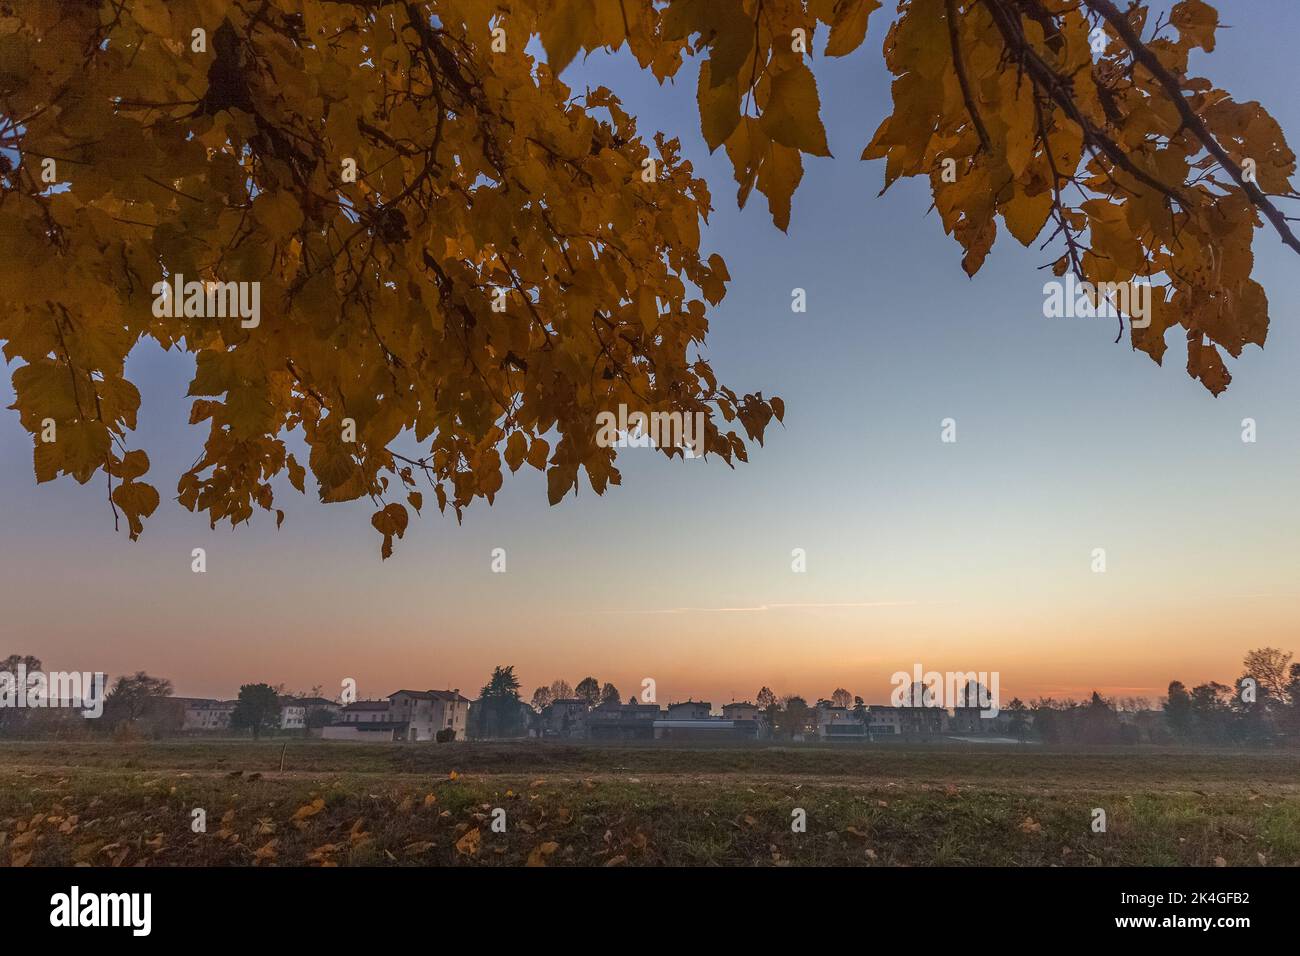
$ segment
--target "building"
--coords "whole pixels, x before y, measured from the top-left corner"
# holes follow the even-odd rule
[[[551,702],[542,712],[541,724],[543,736],[577,739],[585,738],[588,707],[586,701],[575,698],[562,698]]]
[[[754,704],[748,701],[741,701],[723,705],[722,710],[723,718],[747,726],[752,724],[755,729],[754,736],[758,739],[768,739],[773,732],[767,715]]]
[[[236,704],[236,700],[225,700],[194,698],[172,698],[181,702],[184,708],[182,727],[182,731],[204,731],[208,732],[229,730],[230,719]]]
[[[603,704],[594,709],[586,718],[587,735],[591,739],[622,740],[649,740],[655,737],[655,724],[664,714],[657,704],[639,703],[635,697],[631,697],[626,705],[615,701]]]
[[[363,700],[346,705],[341,709],[338,721],[346,724],[361,723],[388,722],[389,718],[390,703],[386,700]]]
[[[711,717],[703,719],[659,719],[653,721],[653,735],[656,740],[728,742],[738,740],[756,740],[758,729],[757,721],[735,721]]]
[[[922,737],[946,733],[949,728],[949,715],[946,709],[936,704],[936,695],[932,689],[919,682],[911,685],[903,694],[902,705],[894,708],[898,713],[900,732],[903,736]]]
[[[341,705],[334,701],[318,697],[302,697],[297,700],[305,709],[305,723],[308,728],[318,729],[335,722],[341,712]]]
[[[280,719],[279,728],[284,731],[303,731],[306,727],[307,708],[299,699],[291,697],[279,697]]]
[[[733,720],[760,720],[761,713],[757,705],[747,701],[724,704],[722,708],[723,718]]]
[[[861,742],[868,739],[868,725],[859,715],[849,708],[834,706],[818,706],[817,711],[817,736],[820,741],[852,741]]]
[[[907,736],[930,736],[947,733],[949,725],[949,715],[946,709],[926,706],[912,707],[896,707],[901,734]]]
[[[886,737],[892,739],[899,739],[902,734],[902,721],[901,708],[882,706],[873,706],[868,708],[867,715],[867,727],[868,737],[873,740],[879,737]]]
[[[998,732],[1001,728],[995,717],[985,715],[985,708],[980,706],[980,701],[984,700],[996,704],[986,688],[977,682],[968,682],[958,693],[949,721],[949,731],[958,734],[988,734]]]
[[[708,720],[711,716],[711,703],[689,700],[677,703],[670,703],[667,708],[667,720]]]
[[[388,696],[390,720],[407,723],[407,735],[405,739],[416,741],[435,740],[440,732],[450,731],[451,740],[465,740],[470,701],[455,690],[428,690],[424,691],[400,690]]]
[[[365,743],[384,743],[407,739],[408,729],[406,723],[383,720],[367,720],[333,724],[321,728],[322,739],[360,742]]]

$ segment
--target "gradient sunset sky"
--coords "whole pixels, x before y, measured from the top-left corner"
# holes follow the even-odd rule
[[[890,10],[879,10],[857,55],[815,62],[833,159],[807,159],[788,236],[773,228],[761,195],[740,212],[724,152],[710,156],[699,132],[693,66],[662,88],[625,53],[576,61],[563,76],[572,87],[610,85],[649,137],[658,128],[676,136],[712,188],[715,210],[703,246],[724,256],[733,280],[712,321],[707,353],[722,382],[786,400],[786,423],[733,472],[719,461],[671,462],[644,448],[620,454],[623,486],[547,507],[544,478],[529,468],[509,477],[494,507],[476,501],[461,524],[429,507],[383,564],[368,502],[323,506],[283,485],[276,495],[288,518],[277,532],[272,514],[233,531],[185,511],[167,494],[202,446],[205,428],[187,426],[192,359],[142,344],[127,367],[144,396],[139,432],[127,444],[147,450],[163,501],[138,543],[114,532],[103,480],[35,485],[30,440],[12,411],[0,412],[0,654],[33,653],[52,669],[148,672],[172,679],[180,695],[233,697],[240,683],[263,681],[336,694],[343,677],[357,678],[361,696],[383,696],[399,688],[456,687],[473,697],[495,664],[514,664],[526,694],[556,678],[613,681],[626,697],[652,676],[660,699],[751,700],[761,685],[814,699],[842,686],[874,703],[886,703],[895,670],[999,670],[1002,696],[1161,695],[1169,681],[1233,680],[1245,650],[1267,644],[1300,651],[1297,542],[1300,465],[1300,261],[1266,229],[1257,234],[1255,274],[1271,300],[1269,343],[1229,365],[1235,381],[1217,400],[1184,373],[1185,346],[1171,333],[1165,368],[1114,340],[1114,320],[1043,318],[1041,265],[1052,258],[1001,235],[981,274],[965,278],[956,241],[944,236],[924,182],[901,181],[879,199],[884,164],[856,158],[888,109],[889,76],[879,55]],[[1224,2],[1218,51],[1193,63],[1241,101],[1261,100],[1300,148],[1300,102],[1293,70],[1300,4]],[[207,574],[190,572],[191,548],[207,549]],[[791,288],[807,289],[808,313],[791,313]],[[508,573],[490,573],[490,552],[506,548]],[[791,549],[807,550],[807,574],[791,573]],[[940,443],[940,421],[955,418],[958,442]],[[1240,441],[1244,417],[1258,421],[1258,443]],[[1107,573],[1090,571],[1095,547],[1107,549]],[[0,406],[13,402],[8,370],[0,384]]]

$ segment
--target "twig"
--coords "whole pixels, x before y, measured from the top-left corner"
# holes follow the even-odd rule
[[[1255,205],[1265,214],[1287,246],[1300,254],[1300,241],[1288,226],[1286,217],[1253,182],[1246,180],[1240,166],[1229,156],[1188,103],[1177,81],[1142,41],[1125,17],[1110,0],[1085,0],[1088,7],[1101,16],[1113,27],[1131,51],[1135,60],[1150,72],[1160,84],[1178,111],[1184,126],[1192,132],[1215,160],[1227,171]]]
[[[957,20],[956,0],[946,0],[946,17],[953,61],[955,70],[968,113],[985,152],[991,150],[989,136],[978,111],[961,54]]]

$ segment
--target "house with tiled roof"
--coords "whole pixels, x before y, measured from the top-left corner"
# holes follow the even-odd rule
[[[389,695],[389,719],[407,723],[407,735],[405,739],[417,741],[436,740],[441,732],[443,739],[462,740],[467,739],[467,725],[470,701],[459,693],[459,689],[418,691],[402,689]]]
[[[363,723],[387,721],[390,708],[390,703],[387,699],[373,700],[368,699],[351,703],[342,708],[337,723]]]

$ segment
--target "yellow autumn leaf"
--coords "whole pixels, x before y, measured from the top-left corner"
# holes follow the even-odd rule
[[[274,239],[285,237],[299,228],[303,221],[302,211],[292,194],[279,191],[269,191],[259,195],[253,202],[252,209],[254,217]]]
[[[530,851],[525,864],[528,867],[543,867],[547,865],[547,861],[559,848],[559,843],[552,841],[546,841],[537,845]]]
[[[870,15],[880,6],[880,0],[822,0],[821,6],[830,8],[829,17],[823,12],[822,17],[831,27],[825,50],[827,56],[845,56],[857,49],[865,39]]]
[[[321,812],[325,806],[325,799],[317,797],[309,803],[302,806],[296,810],[291,819],[294,822],[301,822],[307,820]]]
[[[1218,12],[1203,0],[1180,0],[1170,11],[1169,20],[1179,31],[1180,37],[1194,46],[1201,47],[1208,53],[1215,49],[1215,33],[1219,24]]]
[[[804,63],[799,63],[776,74],[773,78],[767,106],[760,120],[762,127],[774,142],[816,156],[831,156],[820,116],[820,103],[815,79],[810,69]]]
[[[520,430],[511,433],[507,441],[504,456],[506,462],[512,472],[516,472],[523,462],[527,451],[527,437]]]
[[[700,69],[697,99],[703,136],[711,152],[727,140],[740,121],[741,94],[739,86],[734,76],[715,86],[710,79],[710,61],[705,60]]]
[[[480,848],[482,834],[478,827],[468,830],[455,844],[455,848],[460,855],[469,856],[477,856]]]

